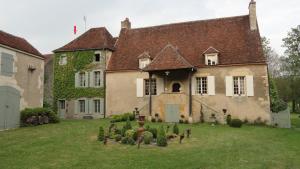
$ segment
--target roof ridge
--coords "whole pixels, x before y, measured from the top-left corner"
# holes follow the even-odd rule
[[[227,17],[215,18],[208,19],[198,20],[190,21],[180,22],[165,24],[150,26],[135,28],[130,29],[128,30],[133,30],[146,29],[150,28],[163,27],[175,25],[186,24],[201,22],[213,21],[224,20],[229,19],[240,18],[245,17],[250,15],[248,14],[244,15],[240,15]]]

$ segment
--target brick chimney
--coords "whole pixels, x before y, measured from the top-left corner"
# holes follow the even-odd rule
[[[257,30],[257,23],[256,8],[256,2],[254,0],[250,0],[252,1],[249,3],[249,13],[250,29],[251,31],[256,30]]]
[[[131,23],[127,17],[124,21],[121,21],[121,28],[124,29],[122,28],[127,29],[131,29]]]

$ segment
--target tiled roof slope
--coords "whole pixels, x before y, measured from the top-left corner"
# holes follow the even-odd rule
[[[13,35],[0,30],[0,44],[13,48],[18,50],[32,54],[38,56],[43,57],[43,55],[28,42],[23,38],[19,37]]]
[[[122,29],[118,41],[115,46],[116,49],[112,56],[107,69],[111,71],[128,70],[137,70],[139,69],[137,57],[147,50],[150,56],[155,56],[169,43],[176,47],[184,58],[195,67],[200,67],[204,66],[205,61],[203,53],[211,46],[212,46],[219,51],[219,61],[220,65],[245,64],[252,64],[254,63],[265,64],[265,58],[263,55],[260,39],[259,31],[251,31],[249,24],[249,15],[243,15],[245,16],[240,16],[216,19],[187,22],[164,25],[133,29]]]
[[[89,30],[74,40],[62,47],[58,49],[54,50],[54,52],[73,51],[81,50],[98,49],[108,49],[113,50],[114,48],[114,44],[116,39],[112,37],[112,36],[107,30],[105,27],[102,27],[98,28],[93,28]]]
[[[165,48],[161,49],[163,50],[157,54],[157,55],[153,60],[144,70],[148,71],[163,70],[181,69],[188,68],[192,68],[193,66],[188,62],[185,59],[179,52],[175,47],[170,44],[167,44]]]

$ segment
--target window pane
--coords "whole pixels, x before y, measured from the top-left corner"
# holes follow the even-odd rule
[[[82,113],[86,112],[85,111],[85,100],[79,100],[79,111]]]
[[[100,76],[100,71],[96,71],[95,73],[94,71],[94,85],[96,86],[100,86],[101,81]]]
[[[152,95],[156,95],[157,93],[156,79],[152,79],[151,82],[152,80],[151,87],[151,93]],[[149,79],[145,79],[144,83],[145,81],[145,95],[149,95],[150,94],[149,87],[150,89],[150,85],[149,81],[150,83]]]
[[[94,100],[94,112],[96,113],[100,113],[100,100]]]
[[[79,82],[80,86],[85,86],[85,73],[80,73],[79,76]]]

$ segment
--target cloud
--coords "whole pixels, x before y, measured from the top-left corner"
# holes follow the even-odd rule
[[[43,53],[48,53],[76,38],[73,34],[73,26],[77,25],[80,34],[85,31],[84,26],[83,16],[87,16],[87,24],[88,28],[104,26],[116,37],[120,30],[120,21],[126,17],[130,18],[133,27],[141,27],[194,20],[208,19],[213,18],[248,14],[248,4],[250,0],[188,0],[184,1],[174,0],[166,0],[162,1],[154,0],[108,0],[75,0],[46,0],[28,0],[24,1],[14,0],[0,0],[0,29],[5,31],[25,38]],[[278,0],[258,0],[257,5],[258,20],[261,34],[271,39],[271,44],[281,55],[284,49],[281,47],[282,41],[291,27],[295,27],[299,24],[300,16],[300,0],[294,0],[284,1]]]

